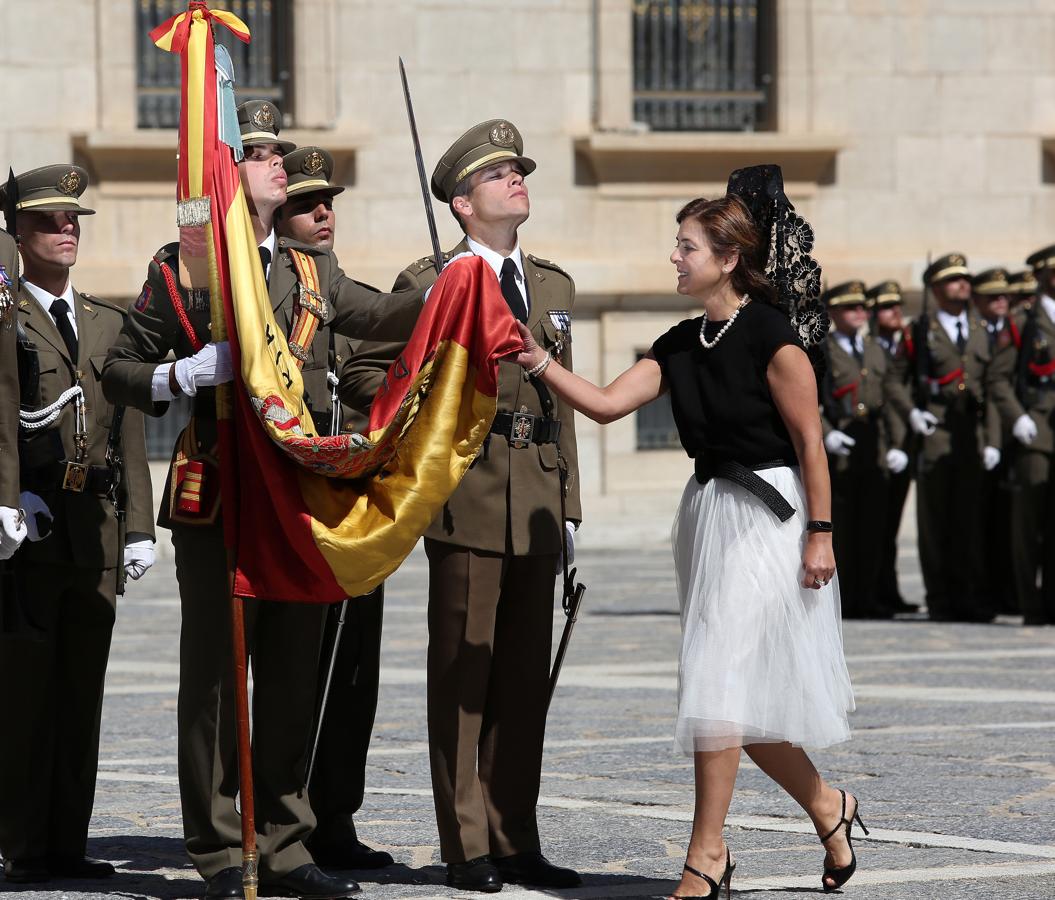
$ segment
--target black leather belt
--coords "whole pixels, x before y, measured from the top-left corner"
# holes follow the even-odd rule
[[[559,420],[544,417],[524,412],[498,412],[495,416],[489,432],[506,436],[511,447],[521,449],[533,444],[555,443],[559,438],[561,424]]]
[[[114,475],[112,469],[106,466],[96,466],[80,464],[65,459],[28,471],[25,475],[26,481],[34,491],[65,490],[76,493],[84,493],[106,497],[112,490],[114,485]]]
[[[695,473],[698,483],[705,484],[713,478],[721,478],[740,485],[763,502],[781,522],[788,521],[794,514],[795,510],[783,495],[769,483],[755,473],[759,470],[795,465],[798,463],[784,460],[773,460],[748,466],[735,461],[725,461],[709,462],[703,458],[695,460]]]

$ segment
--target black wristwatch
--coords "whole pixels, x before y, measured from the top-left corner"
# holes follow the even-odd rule
[[[833,532],[833,526],[830,521],[820,520],[811,520],[806,522],[806,530],[809,532],[822,532],[829,533]]]

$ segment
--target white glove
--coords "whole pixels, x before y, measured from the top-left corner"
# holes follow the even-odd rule
[[[983,468],[988,472],[996,468],[999,464],[1002,456],[1001,452],[997,447],[987,446],[983,449],[982,456]]]
[[[8,507],[0,507],[0,560],[9,560],[17,550],[27,535],[27,529],[24,519],[19,510]]]
[[[211,387],[229,382],[233,377],[229,344],[227,342],[215,343],[210,342],[192,356],[177,360],[175,364],[175,378],[183,393],[189,396],[195,396],[199,387]]]
[[[1022,414],[1015,422],[1012,429],[1013,436],[1021,443],[1027,446],[1031,445],[1037,436],[1038,430],[1036,424],[1028,414]]]
[[[914,408],[909,414],[908,420],[911,428],[917,434],[925,436],[929,436],[934,433],[939,422],[936,416],[927,411]]]
[[[151,539],[144,537],[143,539],[130,541],[126,543],[123,556],[123,563],[127,577],[133,580],[139,579],[155,563],[155,550]],[[128,536],[138,538],[138,533]]]
[[[909,461],[908,453],[895,447],[887,451],[885,459],[887,469],[893,474],[899,474],[907,468]]]
[[[830,454],[835,456],[846,457],[850,455],[852,449],[857,441],[839,430],[831,430],[824,439],[824,444],[826,449]]]
[[[568,565],[571,566],[575,558],[575,542],[574,538],[575,532],[575,527],[573,523],[569,521],[565,523],[566,528],[568,556]],[[557,566],[557,575],[562,574],[564,568],[563,553],[563,545],[561,551],[558,557]]]
[[[50,532],[50,527],[42,531],[38,526],[37,515],[41,514],[45,516],[49,523],[53,521],[53,516],[47,504],[36,494],[29,492],[22,492],[20,496],[20,505],[24,515],[28,539],[35,542],[47,537]]]

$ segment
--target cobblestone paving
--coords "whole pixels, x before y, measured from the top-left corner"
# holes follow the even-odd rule
[[[854,740],[813,757],[834,784],[857,792],[872,838],[857,838],[860,869],[844,893],[857,898],[1055,898],[1055,629],[1025,629],[1013,618],[985,626],[935,625],[911,616],[892,622],[847,622],[846,651],[858,698]],[[590,589],[550,719],[540,813],[544,850],[552,860],[582,870],[586,884],[580,889],[545,892],[506,887],[503,897],[629,898],[662,897],[675,885],[684,857],[692,813],[692,765],[672,749],[679,630],[669,550],[649,547],[630,550],[582,550],[577,564]],[[163,558],[144,583],[134,585],[120,607],[108,678],[98,790],[89,854],[119,862],[119,874],[104,885],[60,881],[31,896],[54,898],[105,896],[174,898],[199,896],[203,886],[183,854],[175,758],[179,608],[171,559]],[[369,796],[357,822],[364,841],[391,851],[400,864],[382,874],[363,874],[364,896],[380,898],[450,898],[476,896],[443,887],[430,794],[424,716],[425,564],[419,549],[388,585],[381,703],[368,772]],[[738,862],[733,895],[807,897],[819,893],[822,850],[800,810],[744,758],[726,832]],[[902,587],[910,600],[921,601],[918,566],[907,557]]]

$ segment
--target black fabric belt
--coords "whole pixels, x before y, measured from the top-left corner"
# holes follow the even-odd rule
[[[748,465],[729,460],[709,462],[705,459],[697,458],[695,462],[695,475],[698,482],[703,485],[713,478],[721,478],[740,485],[764,503],[780,522],[788,521],[794,514],[795,510],[783,495],[769,483],[755,473],[760,470],[797,465],[797,463],[784,460],[774,460]]]
[[[114,475],[112,469],[106,466],[80,466],[67,460],[63,460],[30,470],[24,474],[26,482],[33,491],[70,490],[74,492],[105,496],[110,493],[114,485]],[[83,468],[83,472],[71,471],[71,466],[75,470]]]
[[[506,436],[511,446],[520,448],[533,444],[555,443],[558,439],[562,425],[558,420],[527,413],[500,412],[495,415],[489,432]]]

